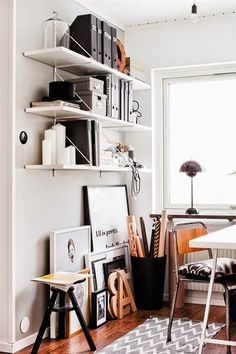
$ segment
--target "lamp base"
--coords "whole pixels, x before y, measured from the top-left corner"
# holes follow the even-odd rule
[[[199,214],[199,212],[196,208],[192,207],[191,207],[187,209],[185,213],[190,215],[195,214]]]

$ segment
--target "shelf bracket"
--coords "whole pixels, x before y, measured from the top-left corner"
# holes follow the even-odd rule
[[[56,172],[55,174],[55,169],[52,169],[52,177],[56,177],[55,176]]]

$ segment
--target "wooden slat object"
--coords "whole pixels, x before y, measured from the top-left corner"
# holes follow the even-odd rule
[[[142,236],[144,251],[145,256],[147,257],[149,256],[148,245],[147,236],[146,232],[145,223],[143,217],[140,217],[140,224]]]
[[[130,250],[131,256],[138,256],[137,246],[135,238],[136,234],[136,227],[135,216],[131,215],[130,215],[128,216],[127,217],[128,234],[129,240]]]
[[[207,234],[207,232],[206,228],[202,227],[198,227],[200,228],[188,229],[176,230],[177,244],[177,251],[179,255],[181,255],[192,252],[197,252],[202,251],[205,249],[199,248],[193,248],[189,247],[189,241],[196,238],[201,236]]]
[[[155,223],[154,232],[153,249],[153,257],[155,258],[159,256],[159,248],[160,238],[161,224],[160,220],[156,220]]]
[[[158,257],[163,257],[165,253],[165,240],[166,236],[167,222],[167,212],[164,208],[162,211],[161,220],[161,226],[160,235],[159,246]]]

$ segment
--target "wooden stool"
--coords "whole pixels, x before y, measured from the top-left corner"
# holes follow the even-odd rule
[[[67,292],[61,290],[54,287],[51,287],[52,294],[49,300],[48,305],[43,318],[37,337],[32,350],[30,354],[34,354],[38,353],[39,348],[45,331],[50,319],[51,312],[57,312],[62,315],[69,311],[75,311],[85,336],[90,347],[91,351],[95,351],[96,349],[95,345],[88,329],[80,308],[76,298],[74,294],[74,288],[72,285]],[[71,300],[72,305],[65,305],[65,300],[64,302],[66,292]],[[58,294],[60,298],[59,301],[59,306],[55,304]],[[62,333],[60,326],[59,325],[59,334],[61,337]],[[84,280],[74,283],[77,284],[83,282]],[[62,306],[62,301],[64,303]]]

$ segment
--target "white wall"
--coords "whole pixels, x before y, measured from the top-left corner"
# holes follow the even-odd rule
[[[103,173],[101,177],[98,172],[77,171],[73,172],[67,171],[56,172],[55,178],[50,171],[31,171],[23,169],[25,164],[41,164],[41,143],[43,130],[51,124],[47,118],[39,117],[25,113],[24,108],[29,106],[30,101],[39,100],[47,93],[49,81],[52,81],[52,68],[48,66],[22,56],[24,51],[42,48],[42,22],[51,16],[52,10],[56,9],[63,20],[70,24],[76,16],[88,12],[72,0],[63,1],[37,0],[32,1],[17,0],[16,23],[17,39],[16,58],[17,62],[16,73],[16,138],[15,142],[16,156],[16,233],[15,237],[16,247],[16,326],[16,341],[37,332],[45,309],[46,292],[44,287],[30,282],[32,278],[49,272],[49,232],[61,228],[83,225],[82,185],[101,184],[118,184],[124,181],[122,174],[114,173]],[[30,329],[25,335],[21,333],[19,327],[21,319],[26,316],[30,319]],[[18,138],[21,130],[27,131],[29,139],[27,145],[21,145]]]
[[[1,129],[2,135],[0,141],[0,164],[1,168],[0,179],[0,264],[1,271],[0,280],[0,335],[0,343],[8,343],[14,340],[14,330],[12,330],[12,323],[14,316],[14,300],[12,294],[13,289],[12,274],[13,261],[12,252],[14,248],[12,244],[12,231],[13,225],[12,220],[13,186],[14,182],[12,140],[14,135],[13,130],[13,106],[14,99],[13,76],[13,60],[14,32],[13,28],[14,8],[14,3],[6,1],[0,1],[0,31],[2,35],[0,37],[0,75],[1,79],[0,90],[0,109]]]

